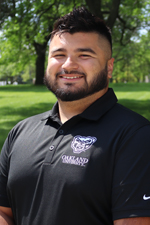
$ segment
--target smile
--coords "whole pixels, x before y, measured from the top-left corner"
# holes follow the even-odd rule
[[[66,76],[62,76],[62,78],[69,79],[75,79],[83,77],[84,76],[76,76],[70,77]]]

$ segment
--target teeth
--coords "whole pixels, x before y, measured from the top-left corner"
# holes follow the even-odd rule
[[[63,76],[63,77],[63,78],[68,79],[72,79],[81,78],[78,76],[71,77]]]

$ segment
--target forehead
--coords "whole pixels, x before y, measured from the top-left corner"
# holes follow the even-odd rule
[[[110,45],[106,38],[102,36],[95,32],[77,32],[73,34],[67,33],[68,32],[60,34],[55,34],[52,39],[50,43],[50,52],[57,50],[59,48],[65,48],[67,52],[68,51],[73,51],[79,48],[90,48],[94,50],[96,52],[103,51],[108,58],[111,54]]]
[[[99,35],[97,33],[89,32],[90,33],[79,32],[72,34],[65,32],[67,33],[58,34],[54,35],[54,36],[50,43],[50,49],[59,46],[66,46],[66,48],[70,48],[69,47],[73,48],[81,46],[98,47],[99,43]]]

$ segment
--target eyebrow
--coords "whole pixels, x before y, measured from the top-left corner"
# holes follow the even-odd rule
[[[90,48],[78,48],[78,49],[74,51],[79,52],[89,52],[96,55],[95,51]]]
[[[79,48],[74,51],[76,52],[88,52],[96,55],[95,51],[90,48]],[[51,51],[52,54],[56,52],[66,52],[68,51],[64,48],[57,48],[59,49],[55,49]]]
[[[66,52],[66,49],[62,48],[57,48],[59,49],[55,49],[51,51],[51,53],[60,52]]]

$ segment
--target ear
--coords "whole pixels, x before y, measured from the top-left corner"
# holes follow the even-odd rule
[[[112,78],[113,67],[114,59],[115,58],[110,58],[112,59],[109,59],[107,63],[108,77],[109,79]]]

